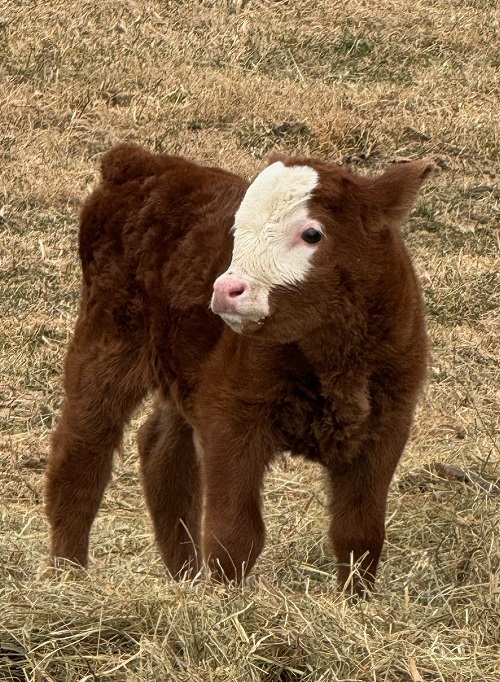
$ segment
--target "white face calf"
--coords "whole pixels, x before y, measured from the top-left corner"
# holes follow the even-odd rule
[[[273,287],[280,285],[294,285],[304,280],[311,266],[311,257],[324,237],[322,226],[308,215],[308,201],[319,180],[318,172],[309,166],[286,166],[281,162],[275,162],[261,172],[249,187],[235,216],[233,257],[229,269],[215,281],[211,305],[213,312],[219,314],[234,331],[241,333],[248,324],[262,323],[269,314],[269,295]]]

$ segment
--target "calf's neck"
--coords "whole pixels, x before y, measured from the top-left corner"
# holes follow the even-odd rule
[[[418,282],[399,230],[433,164],[422,160],[393,166],[376,178],[363,177],[318,159],[275,156],[251,184],[229,172],[168,155],[154,155],[134,145],[121,144],[103,156],[101,182],[82,208],[79,242],[83,278],[79,314],[65,362],[65,398],[53,441],[46,481],[47,512],[52,529],[52,556],[87,565],[90,530],[112,470],[112,459],[129,416],[148,393],[156,394],[155,408],[138,433],[142,479],[158,545],[169,572],[176,577],[207,564],[216,578],[240,580],[250,571],[263,547],[265,532],[260,508],[263,475],[277,453],[285,451],[317,461],[326,471],[330,489],[330,540],[338,562],[338,582],[360,591],[372,586],[384,540],[388,487],[409,435],[417,399],[426,375],[427,348],[423,309]]]

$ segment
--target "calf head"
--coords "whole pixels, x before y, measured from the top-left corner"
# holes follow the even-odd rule
[[[394,246],[394,233],[412,206],[422,183],[434,166],[431,162],[419,161],[394,166],[376,179],[368,179],[349,172],[336,165],[310,159],[290,158],[273,162],[259,174],[249,187],[236,213],[233,227],[234,243],[231,265],[215,282],[211,306],[235,332],[273,338],[284,342],[296,340],[326,322],[334,320],[349,302],[358,310],[363,307],[358,298],[369,295],[384,268],[384,257]]]

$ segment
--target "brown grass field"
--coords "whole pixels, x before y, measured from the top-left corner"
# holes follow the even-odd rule
[[[116,1],[0,0],[0,680],[40,682],[154,681],[205,682],[498,682],[500,678],[500,424],[500,275],[500,11],[496,0],[281,0]],[[390,492],[387,541],[375,597],[353,605],[335,591],[334,565],[325,536],[327,496],[320,469],[283,456],[268,474],[264,498],[268,537],[266,548],[245,587],[217,586],[205,578],[177,584],[167,578],[155,546],[140,487],[133,432],[145,413],[135,417],[93,531],[90,570],[53,576],[47,573],[48,528],[43,509],[43,478],[51,429],[62,399],[62,364],[78,302],[77,216],[81,202],[97,180],[100,157],[114,142],[134,140],[155,151],[168,151],[237,171],[250,178],[262,168],[270,149],[321,156],[370,174],[406,158],[432,157],[438,166],[403,229],[425,292],[432,351],[430,375],[409,445]]]

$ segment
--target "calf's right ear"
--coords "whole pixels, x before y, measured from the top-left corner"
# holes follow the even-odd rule
[[[426,160],[420,160],[395,164],[379,177],[371,181],[367,189],[367,198],[369,203],[376,212],[382,215],[385,224],[399,224],[407,217],[417,198],[418,193],[423,183],[436,167],[432,161]]]

